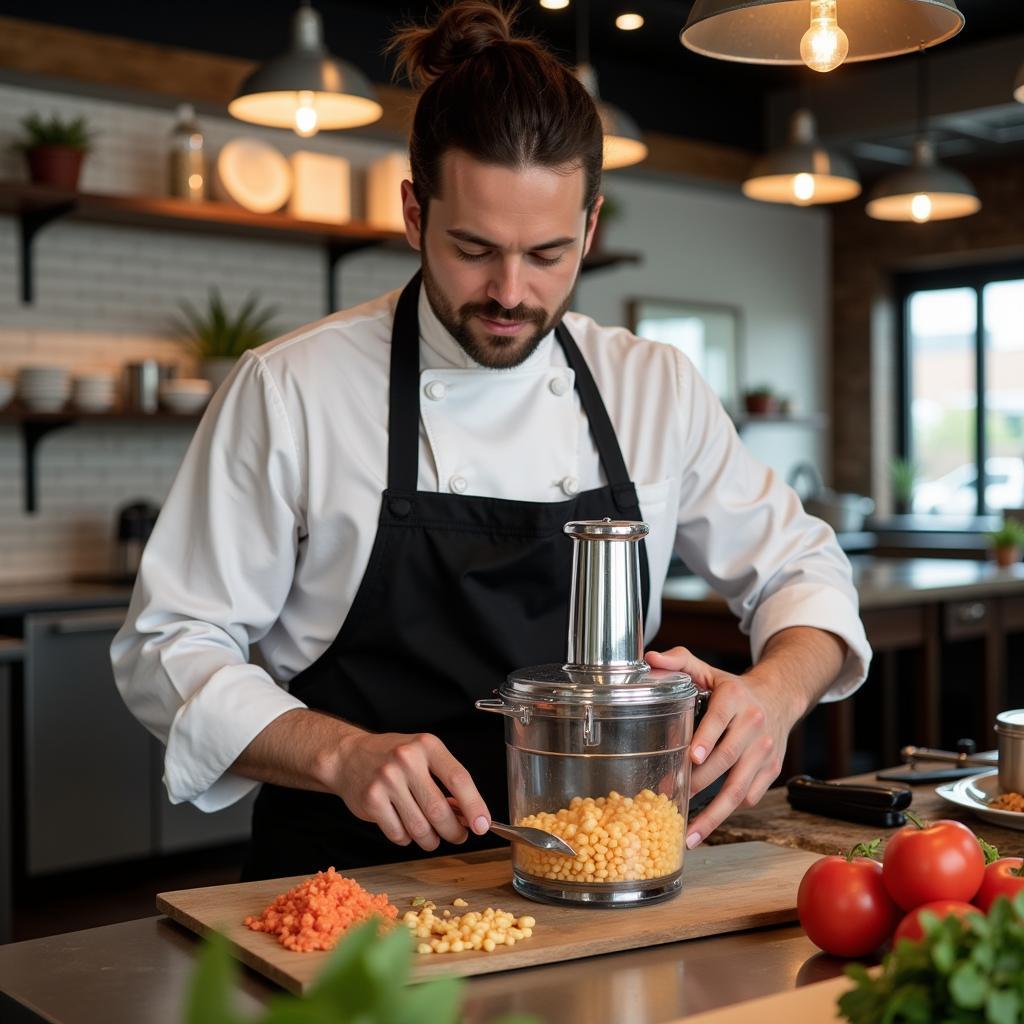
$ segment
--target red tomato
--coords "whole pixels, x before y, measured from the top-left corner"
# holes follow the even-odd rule
[[[907,825],[890,839],[884,852],[883,873],[886,888],[899,906],[908,911],[924,904],[939,900],[955,900],[967,902],[973,899],[981,884],[985,868],[984,856],[975,834],[963,824],[950,820],[941,820],[925,826]]]
[[[966,902],[955,900],[938,900],[918,907],[906,914],[899,924],[893,936],[893,947],[896,947],[901,939],[907,939],[917,941],[924,937],[924,932],[918,916],[924,911],[928,911],[941,919],[951,915],[962,918],[971,913],[980,914],[978,907]]]
[[[1024,876],[1013,873],[1021,871],[1024,859],[1017,857],[1003,857],[986,866],[981,886],[973,901],[981,910],[987,913],[996,897],[1003,894],[1011,899],[1019,892],[1024,890]]]
[[[898,917],[898,911],[886,890],[882,875],[882,866],[878,861],[863,857],[826,856],[811,865],[801,881],[798,892],[798,911],[800,923],[813,943],[826,952],[843,957],[863,956],[878,948],[890,935]]]

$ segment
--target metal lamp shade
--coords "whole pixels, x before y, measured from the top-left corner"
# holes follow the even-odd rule
[[[293,23],[293,44],[288,52],[263,64],[243,82],[236,96],[228,105],[229,113],[240,120],[273,127],[294,128],[300,93],[311,94],[319,129],[339,129],[356,127],[378,121],[383,111],[368,78],[354,66],[329,54],[322,43],[322,27],[319,16],[311,7],[303,6],[296,13]]]
[[[801,65],[800,43],[810,24],[810,0],[696,0],[680,36],[683,46],[706,56],[745,63]],[[954,0],[838,0],[838,22],[850,40],[847,61],[862,61],[904,54],[945,41],[959,32],[965,21]]]
[[[927,220],[950,219],[972,215],[981,208],[981,203],[970,181],[959,172],[935,163],[933,149],[925,139],[915,142],[915,157],[913,166],[887,176],[873,189],[866,207],[867,214],[876,219],[890,221],[916,221],[912,211],[912,203],[916,196],[926,195],[932,204]]]
[[[598,110],[604,134],[603,170],[612,170],[636,164],[644,160],[648,153],[648,148],[643,141],[639,127],[628,114],[613,105],[599,101]]]
[[[759,201],[785,203],[799,205],[812,205],[845,201],[860,195],[861,187],[854,165],[844,156],[821,145],[816,138],[813,116],[806,110],[798,110],[791,121],[790,140],[786,147],[772,152],[756,161],[748,178],[743,182],[742,191],[748,197]],[[794,180],[797,175],[809,175],[813,181],[814,193],[806,199],[799,198],[794,189]]]

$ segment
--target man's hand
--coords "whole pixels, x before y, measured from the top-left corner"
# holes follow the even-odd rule
[[[389,840],[404,846],[414,841],[425,850],[436,850],[441,837],[457,844],[468,838],[466,828],[456,818],[457,811],[478,835],[486,833],[490,826],[490,814],[468,771],[452,756],[440,739],[430,734],[370,733],[334,717],[304,708],[288,711],[267,725],[250,743],[232,766],[232,770],[247,777],[282,786],[332,793],[341,798],[356,817],[377,824]]]
[[[649,652],[645,657],[651,667],[688,672],[698,687],[711,692],[708,707],[691,741],[690,756],[695,766],[691,778],[691,797],[728,771],[728,777],[721,790],[689,826],[686,843],[691,850],[717,828],[738,806],[755,806],[780,773],[790,730],[814,704],[839,672],[846,647],[841,640],[823,631],[800,627],[782,631],[770,640],[761,662],[741,677],[715,668],[679,646],[665,653]]]
[[[468,832],[459,821],[447,796],[438,785],[438,780],[452,796],[457,809],[478,835],[486,833],[490,825],[489,812],[469,773],[437,737],[431,734],[370,733],[354,730],[342,740],[335,755],[326,758],[321,779],[325,786],[340,797],[357,818],[375,823],[389,840],[403,847],[413,841],[425,850],[436,850],[442,837],[452,843],[463,843]]]

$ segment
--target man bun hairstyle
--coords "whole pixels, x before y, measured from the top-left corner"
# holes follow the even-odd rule
[[[415,195],[426,216],[429,199],[440,196],[440,160],[446,151],[459,148],[481,162],[516,168],[533,166],[582,168],[584,172],[584,209],[590,213],[600,191],[603,142],[601,122],[593,100],[573,73],[536,40],[513,34],[514,15],[484,0],[458,0],[441,11],[433,25],[399,29],[387,49],[396,54],[396,77],[405,76],[414,87],[423,89],[414,114],[410,143],[410,159]]]

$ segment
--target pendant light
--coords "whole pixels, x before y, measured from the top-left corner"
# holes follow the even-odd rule
[[[263,64],[244,81],[237,95],[228,105],[229,113],[240,120],[273,127],[290,128],[303,137],[313,136],[319,130],[350,128],[369,124],[381,118],[383,110],[367,77],[353,65],[332,56],[325,48],[321,16],[305,1],[292,18],[292,46],[286,53]]]
[[[788,143],[784,148],[770,152],[756,161],[749,177],[743,182],[742,191],[748,198],[768,202],[789,203],[802,206],[845,201],[856,197],[862,190],[853,164],[842,155],[824,147],[817,138],[814,117],[808,109],[802,107],[794,113],[790,122]]]
[[[618,107],[600,100],[596,71],[589,61],[589,13],[586,0],[576,0],[577,59],[576,76],[594,100],[601,122],[604,135],[603,170],[614,170],[639,163],[646,158],[648,151],[639,127],[631,117]]]
[[[981,209],[981,203],[969,179],[960,172],[937,163],[934,147],[927,136],[927,98],[928,92],[926,59],[922,53],[918,67],[918,136],[915,141],[911,166],[886,176],[872,190],[866,209],[867,215],[879,220],[923,223],[932,220],[952,219],[972,215]]]
[[[1024,65],[1023,63],[1016,77],[1013,95],[1016,100],[1024,104]]]
[[[945,41],[959,32],[965,21],[954,0],[695,0],[680,36],[683,45],[700,54],[720,59],[757,64],[805,64],[817,70],[828,71],[845,61],[864,61],[907,53]]]

